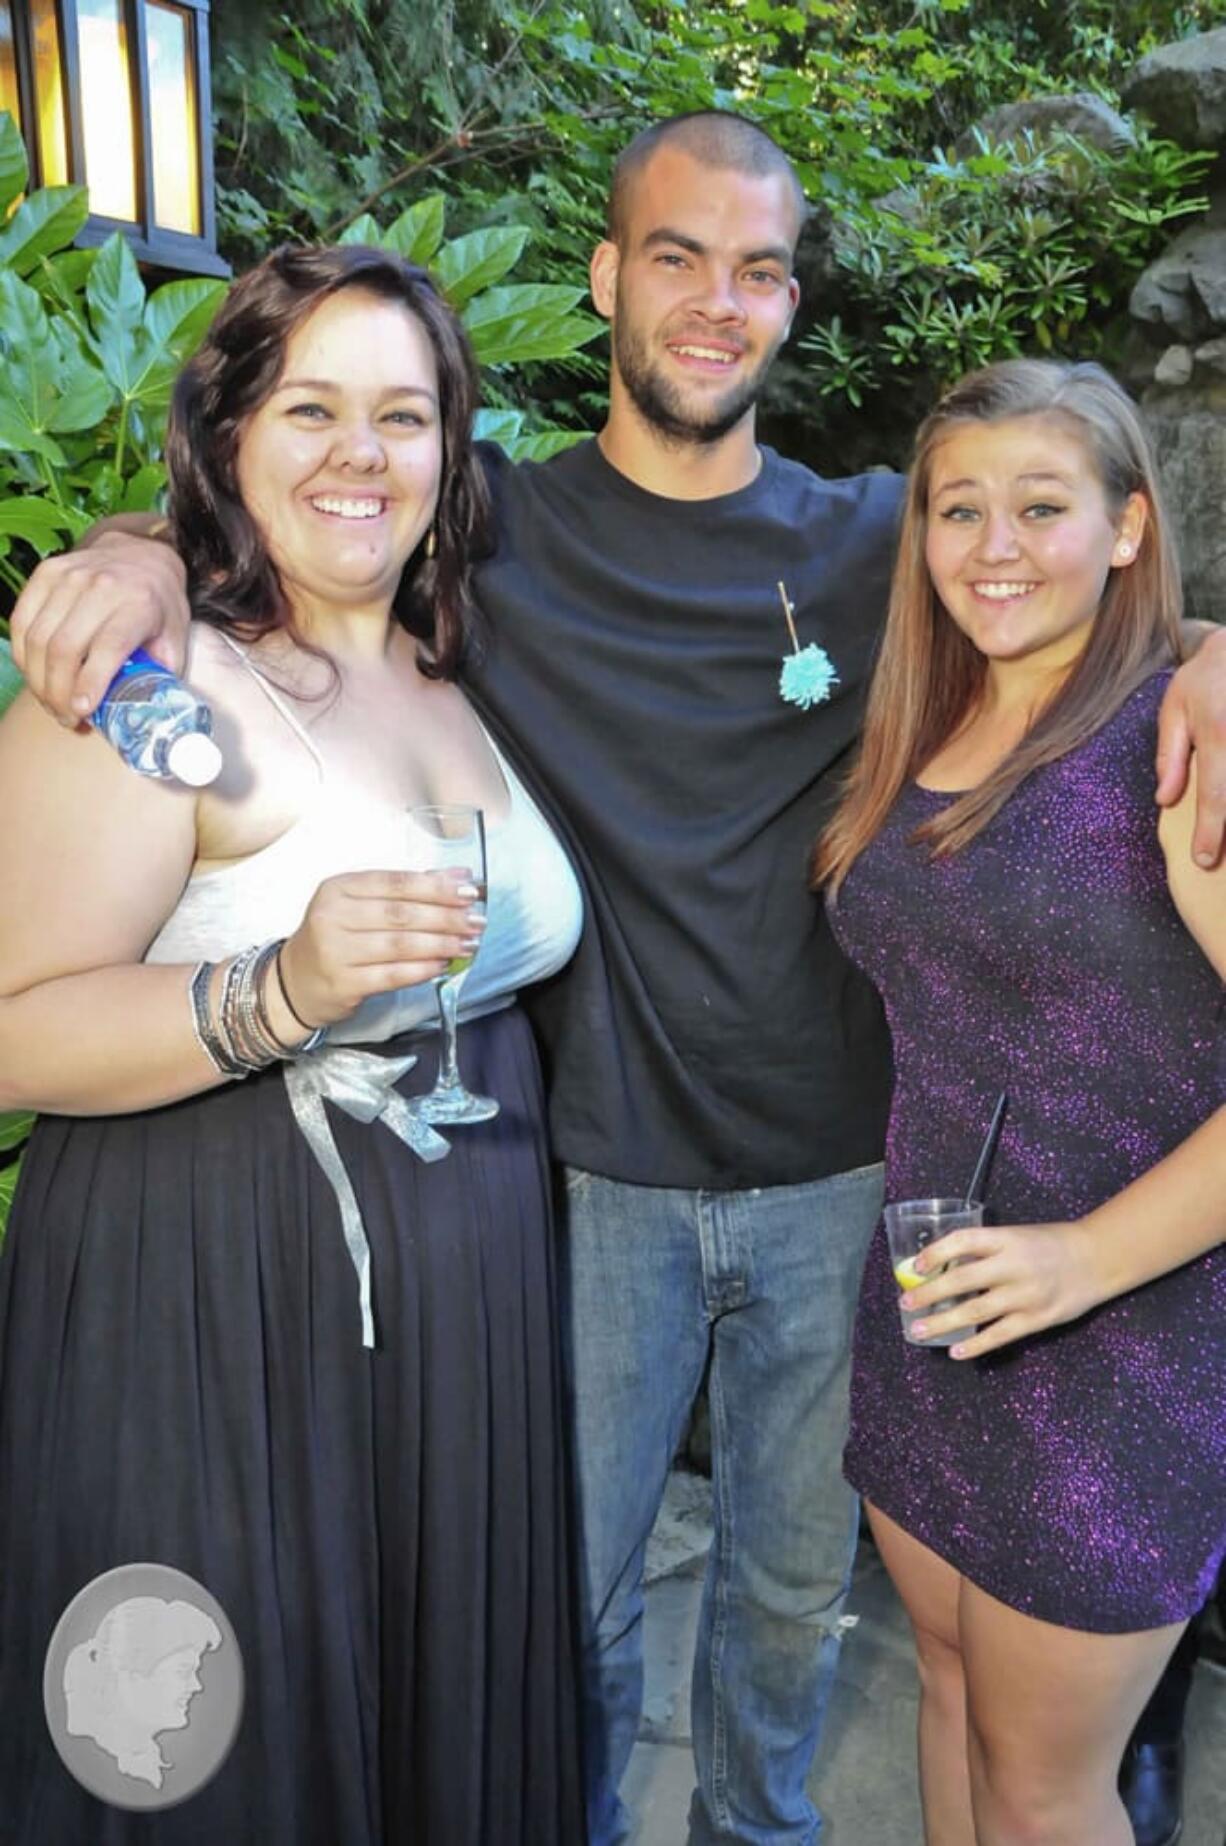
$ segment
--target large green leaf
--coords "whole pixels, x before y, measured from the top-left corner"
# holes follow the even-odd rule
[[[371,214],[365,212],[345,228],[337,241],[343,245],[357,244],[379,246],[383,240],[381,232],[377,222]]]
[[[181,368],[175,355],[150,349],[145,356],[145,362],[129,396],[130,404],[140,408],[146,416],[161,415],[168,409],[174,384]]]
[[[59,309],[81,330],[88,331],[82,310],[81,295],[99,251],[93,249],[70,249],[48,257],[41,257],[28,278],[48,303]]]
[[[583,293],[579,289],[553,284],[528,284],[491,288],[469,303],[462,316],[478,359],[485,364],[517,363],[529,360],[558,358],[575,351],[602,331],[603,323],[591,315],[572,312]]]
[[[41,299],[37,292],[9,270],[0,270],[0,332],[11,345],[15,354],[21,354],[32,346],[47,347],[51,344],[50,324]]]
[[[191,356],[203,338],[228,292],[227,284],[221,281],[193,278],[166,283],[150,297],[144,312],[144,328],[154,349],[165,352],[181,363]]]
[[[47,418],[46,429],[56,433],[93,430],[102,420],[114,401],[114,391],[106,376],[87,358],[79,356],[74,364],[65,367],[60,380],[60,393]]]
[[[47,451],[28,439],[42,436],[58,397],[62,360],[60,343],[55,339],[40,296],[10,270],[0,269],[0,331],[8,348],[7,359],[0,371],[0,411],[7,429],[0,442],[5,447],[32,448],[46,456]],[[14,433],[24,427],[26,436],[15,442]]]
[[[28,180],[28,161],[22,136],[12,116],[7,112],[0,112],[0,217],[4,216],[25,188]]]
[[[446,205],[443,195],[435,193],[417,201],[399,216],[382,236],[382,243],[416,264],[429,265],[439,249],[444,234]]]
[[[42,497],[23,495],[0,501],[0,534],[15,536],[25,540],[42,556],[63,547],[62,533],[72,529],[72,520],[65,511]],[[0,1133],[0,1150],[6,1145]]]
[[[508,284],[489,289],[477,300],[469,304],[462,317],[465,325],[471,331],[478,326],[509,316],[538,315],[549,318],[557,318],[573,310],[583,298],[584,292],[581,288],[551,283]]]
[[[56,467],[66,467],[66,459],[60,447],[50,438],[34,427],[23,404],[0,384],[0,449],[24,454],[41,456]]]
[[[519,259],[529,235],[525,226],[487,228],[453,240],[441,248],[433,265],[434,276],[457,309],[463,307],[474,295],[500,281]]]
[[[473,439],[493,442],[503,449],[512,460],[542,461],[588,438],[586,432],[556,428],[524,430],[525,415],[519,410],[480,408],[474,418]]]
[[[515,462],[528,461],[544,462],[557,454],[588,439],[586,432],[561,429],[551,429],[536,431],[528,431],[516,436],[503,445],[510,459]]]
[[[0,1112],[0,1152],[8,1151],[22,1143],[29,1135],[36,1117],[30,1112]]]
[[[128,241],[117,233],[107,240],[90,274],[86,290],[97,354],[107,378],[123,398],[129,396],[141,365],[140,321],[144,302],[144,289]]]
[[[164,463],[160,461],[142,466],[128,481],[117,509],[124,512],[153,510],[161,504],[161,497],[166,485],[166,469]]]
[[[473,342],[479,360],[486,364],[513,364],[560,359],[570,356],[606,330],[603,322],[588,314],[575,314],[550,322],[531,322],[519,330],[509,329],[503,336],[488,330]]]
[[[512,440],[520,434],[524,420],[524,412],[517,410],[483,408],[478,409],[474,417],[472,434],[475,441],[489,441],[508,449]]]
[[[226,294],[226,283],[196,278],[167,283],[146,301],[140,326],[130,329],[110,320],[99,343],[102,366],[127,406],[142,406],[147,414],[160,416],[168,406],[174,381],[184,360],[194,351]]]
[[[95,333],[104,341],[116,334],[131,334],[140,323],[145,304],[145,289],[127,239],[116,231],[101,247],[87,277],[86,294]]]
[[[0,235],[0,262],[24,275],[35,267],[40,259],[69,245],[85,223],[89,210],[87,189],[79,186],[44,188],[32,194],[22,202]]]
[[[10,704],[20,690],[24,682],[13,661],[11,647],[7,639],[0,637],[0,714]],[[0,1115],[0,1123],[7,1119]]]

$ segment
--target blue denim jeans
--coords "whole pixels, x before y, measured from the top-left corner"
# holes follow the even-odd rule
[[[565,1175],[563,1318],[579,1531],[590,1846],[615,1846],[630,1829],[618,1789],[638,1732],[643,1692],[643,1557],[670,1467],[708,1363],[715,1536],[706,1572],[692,1684],[692,1726],[697,1782],[690,1815],[690,1846],[813,1846],[822,1824],[804,1789],[833,1672],[855,1540],[855,1500],[842,1477],[850,1330],[865,1249],[881,1208],[882,1170],[877,1165],[803,1185],[725,1192],[643,1188],[568,1168]]]

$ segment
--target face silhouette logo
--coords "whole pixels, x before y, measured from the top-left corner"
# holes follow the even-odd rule
[[[237,1642],[220,1605],[192,1578],[156,1565],[130,1565],[114,1570],[86,1585],[65,1610],[48,1651],[44,1680],[44,1701],[53,1741],[71,1774],[102,1799],[127,1808],[167,1807],[187,1798],[215,1773],[228,1753],[241,1717],[242,1671]]]
[[[203,1688],[197,1671],[203,1652],[220,1647],[222,1636],[216,1623],[192,1603],[137,1596],[108,1608],[93,1636],[71,1649],[62,1675],[69,1735],[90,1737],[115,1760],[120,1771],[161,1789],[167,1765],[155,1740],[159,1732],[186,1728],[190,1699]]]

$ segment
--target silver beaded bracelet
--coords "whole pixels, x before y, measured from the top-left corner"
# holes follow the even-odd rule
[[[221,1074],[239,1079],[283,1059],[292,1058],[315,1048],[324,1037],[324,1027],[314,1028],[303,1043],[287,1046],[273,1028],[267,1002],[267,984],[284,939],[276,939],[239,952],[224,970],[219,1010],[214,1017],[210,996],[215,964],[202,960],[194,970],[188,985],[194,1032],[201,1049]]]

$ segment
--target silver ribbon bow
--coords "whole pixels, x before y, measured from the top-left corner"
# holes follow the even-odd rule
[[[434,1162],[448,1155],[451,1145],[421,1117],[417,1103],[401,1097],[393,1087],[416,1063],[416,1056],[388,1057],[350,1047],[326,1045],[283,1065],[284,1078],[294,1118],[336,1194],[347,1249],[358,1277],[363,1343],[368,1349],[375,1345],[369,1244],[355,1192],[338,1150],[324,1106],[327,1099],[354,1119],[368,1124],[379,1120],[423,1161]]]

